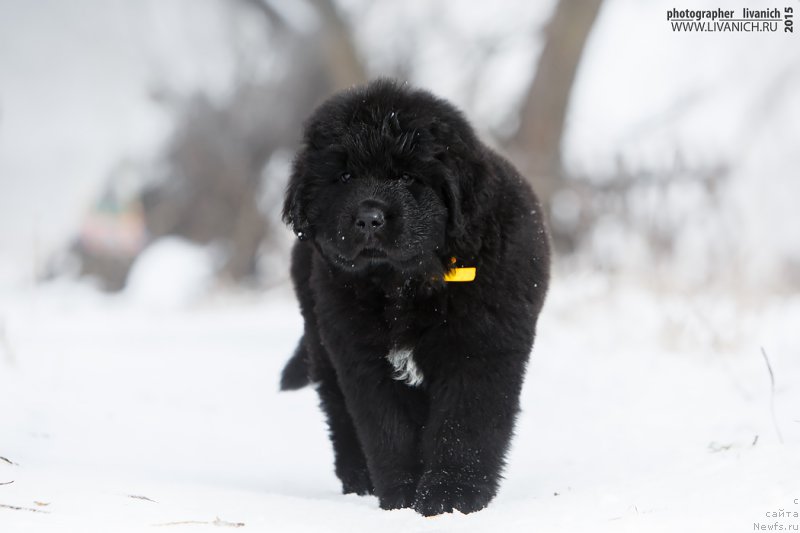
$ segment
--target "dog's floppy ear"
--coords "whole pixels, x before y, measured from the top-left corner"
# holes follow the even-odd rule
[[[451,238],[458,239],[462,237],[465,231],[465,225],[464,216],[462,208],[462,197],[459,177],[450,172],[447,172],[444,181],[444,199],[447,207],[448,213],[447,231]]]
[[[470,197],[474,179],[471,166],[468,160],[472,155],[459,131],[445,120],[434,119],[429,128],[430,134],[434,140],[432,149],[434,158],[438,160],[445,168],[443,184],[443,196],[449,213],[447,229],[448,235],[457,241],[461,241],[465,236],[471,201]]]
[[[293,161],[292,172],[286,190],[282,214],[282,218],[285,223],[291,227],[293,231],[301,241],[310,237],[310,225],[306,217],[305,208],[304,188],[303,184],[305,180],[305,166],[303,163],[303,155],[302,153]]]
[[[468,125],[457,114],[449,120],[434,120],[430,127],[430,131],[433,138],[433,156],[445,167],[443,191],[449,214],[447,230],[449,237],[461,253],[474,253],[481,247],[480,235],[470,233],[479,219],[483,201],[481,182],[486,170],[481,159],[477,156],[478,144]]]

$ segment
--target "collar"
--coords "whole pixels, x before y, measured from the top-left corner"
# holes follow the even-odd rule
[[[456,267],[457,259],[452,256],[450,262],[452,266],[444,275],[444,282],[471,282],[475,280],[476,276],[476,267]]]

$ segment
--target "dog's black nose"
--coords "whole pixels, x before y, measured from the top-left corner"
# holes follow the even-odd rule
[[[382,208],[373,204],[366,204],[359,207],[355,220],[356,230],[366,235],[371,235],[381,230],[385,223],[385,214]]]

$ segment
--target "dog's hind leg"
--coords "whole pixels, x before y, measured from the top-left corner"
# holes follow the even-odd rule
[[[334,369],[330,366],[321,369],[317,367],[314,379],[318,381],[317,391],[319,395],[322,408],[327,418],[335,459],[335,473],[342,483],[343,493],[355,493],[361,495],[372,494],[374,489],[369,474],[364,454],[351,417],[346,407],[344,397],[338,385]]]

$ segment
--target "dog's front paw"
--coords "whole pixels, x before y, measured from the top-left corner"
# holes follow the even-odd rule
[[[381,508],[387,510],[412,507],[415,498],[416,488],[414,484],[401,484],[383,491],[379,498]]]
[[[344,494],[370,495],[374,493],[373,485],[367,469],[365,468],[355,468],[342,471],[337,471],[337,476],[341,479]]]
[[[493,497],[495,491],[489,486],[479,486],[461,482],[426,477],[421,480],[417,490],[413,506],[416,511],[425,516],[432,516],[457,510],[465,514],[480,510],[487,506]]]

